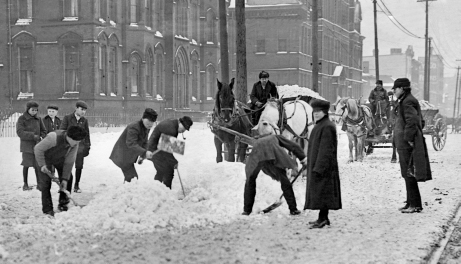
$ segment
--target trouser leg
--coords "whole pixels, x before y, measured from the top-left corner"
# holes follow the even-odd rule
[[[50,177],[44,173],[43,173],[39,171],[39,179],[38,186],[39,184],[39,189],[41,192],[42,210],[43,214],[48,212],[53,211],[53,206],[51,192],[51,188],[52,182]]]
[[[248,175],[248,173],[246,176],[246,180],[244,194],[244,211],[248,213],[251,213],[254,204],[256,192],[256,180],[261,168],[259,165],[252,173]]]
[[[28,171],[29,167],[24,166],[23,169],[23,181],[25,185],[28,185]]]
[[[408,166],[410,162],[411,155],[412,149],[398,149],[400,167],[401,169],[401,174],[405,181],[407,197],[407,202],[413,207],[422,207],[421,198],[417,181],[414,177],[409,177],[407,174]]]
[[[135,168],[134,164],[131,164],[127,166],[123,168],[122,167],[122,171],[124,175],[125,181],[130,182],[131,182],[131,179],[136,178],[138,178],[138,175]]]
[[[155,177],[154,179],[164,183],[164,185],[171,189],[171,186],[174,175],[174,167],[176,164],[159,160],[155,160],[153,161],[157,172]]]
[[[329,210],[327,209],[321,209],[319,212],[319,218],[317,218],[321,221],[328,220],[328,216]]]
[[[278,169],[277,167],[277,174],[279,174],[279,177],[282,191],[288,206],[291,212],[292,211],[297,210],[297,206],[295,197],[293,189],[290,181],[286,175],[286,171],[283,169]]]
[[[75,172],[76,176],[75,183],[75,187],[79,187],[79,183],[81,178],[82,171],[81,167],[80,169],[76,169]]]

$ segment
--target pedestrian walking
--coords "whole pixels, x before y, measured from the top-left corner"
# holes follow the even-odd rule
[[[84,117],[88,108],[86,102],[80,100],[76,102],[75,109],[74,113],[65,116],[62,121],[60,128],[62,130],[67,130],[71,126],[79,126],[83,128],[88,133],[84,140],[80,141],[78,149],[77,157],[75,161],[75,172],[76,176],[74,188],[74,192],[81,193],[82,191],[79,186],[81,178],[83,167],[84,162],[84,158],[88,156],[90,151],[91,143],[90,138],[89,125],[88,120]]]
[[[300,160],[303,165],[307,164],[307,159],[301,147],[296,143],[287,139],[281,135],[266,135],[256,140],[245,166],[246,179],[244,195],[244,210],[242,215],[247,215],[251,214],[255,199],[256,191],[256,180],[258,175],[261,170],[275,180],[280,182],[284,197],[287,202],[291,215],[297,215],[301,213],[297,208],[296,200],[292,185],[286,174],[286,169],[297,170],[297,163],[288,155],[286,150],[291,151]]]
[[[150,108],[146,108],[142,116],[141,120],[129,124],[122,133],[113,148],[110,158],[122,171],[124,175],[125,181],[130,182],[132,178],[138,177],[134,164],[140,156],[143,159],[152,159],[152,152],[147,150],[147,146],[149,131],[153,126],[157,119],[157,115],[156,111]]]
[[[61,124],[61,119],[58,117],[57,116],[59,108],[55,105],[49,105],[47,108],[47,116],[45,116],[43,120],[43,121],[48,134],[49,133],[59,129]]]
[[[319,215],[316,221],[309,222],[311,228],[321,228],[331,224],[328,216],[330,210],[337,210],[342,208],[340,184],[339,172],[337,158],[337,133],[335,124],[329,118],[330,102],[317,99],[313,99],[310,103],[313,109],[313,113],[315,125],[310,135],[308,148],[307,163],[306,199],[304,209],[319,210]]]
[[[263,106],[264,106],[269,98],[273,97],[278,99],[279,97],[276,85],[273,82],[269,81],[269,73],[265,71],[261,71],[259,75],[259,81],[254,84],[252,90],[250,94],[251,105],[251,109],[255,110],[253,121],[254,124],[258,124],[262,111]]]
[[[34,151],[38,166],[39,184],[39,188],[41,192],[42,208],[42,212],[47,215],[54,216],[54,212],[51,191],[50,193],[52,182],[50,176],[53,166],[58,173],[60,184],[60,190],[58,210],[67,212],[69,200],[63,190],[67,190],[70,194],[73,178],[71,172],[77,155],[79,142],[85,139],[88,134],[84,128],[77,126],[69,126],[67,131],[61,130],[57,130],[48,134],[44,139],[35,146]]]
[[[393,90],[397,99],[396,114],[396,119],[394,131],[394,139],[398,154],[402,177],[405,181],[406,191],[406,197],[405,206],[398,209],[403,213],[417,213],[423,210],[420,192],[418,186],[418,182],[423,182],[432,179],[432,175],[429,160],[427,148],[422,130],[423,128],[421,110],[419,102],[411,93],[411,82],[406,78],[398,78],[394,83]]]
[[[179,133],[184,133],[187,129],[188,131],[193,124],[192,119],[188,116],[184,116],[178,119],[168,119],[161,122],[155,127],[149,139],[148,144],[148,151],[153,152],[157,150],[157,146],[161,135],[162,134],[168,135],[173,137],[177,137]],[[171,189],[171,186],[174,175],[174,169],[178,167],[178,162],[172,153],[169,153],[164,151],[160,151],[152,156],[152,161],[157,172],[154,179],[164,183],[164,185]]]
[[[37,182],[38,187],[38,174],[35,161],[34,152],[34,146],[39,142],[46,136],[47,132],[42,120],[38,115],[38,110],[39,104],[35,101],[30,101],[26,103],[26,111],[18,119],[16,126],[16,130],[17,134],[20,139],[20,151],[22,154],[23,178],[23,191],[27,191],[32,189],[28,183],[28,172],[30,167],[33,167],[35,171]]]

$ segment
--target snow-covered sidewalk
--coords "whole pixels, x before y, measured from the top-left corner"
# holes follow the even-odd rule
[[[122,172],[108,158],[114,144],[123,128],[93,129],[91,154],[85,161],[81,183],[83,193],[73,194],[76,201],[87,205],[83,208],[73,207],[67,212],[58,213],[53,220],[43,216],[41,212],[40,191],[22,191],[22,171],[18,138],[0,138],[0,144],[3,150],[0,155],[0,259],[5,262],[40,263],[58,262],[75,263],[127,262],[176,263],[360,263],[366,262],[391,263],[422,262],[436,244],[456,210],[459,202],[461,182],[459,178],[461,163],[458,152],[461,146],[461,135],[449,134],[445,148],[440,152],[433,151],[430,138],[426,136],[434,180],[419,184],[425,209],[419,214],[403,214],[396,210],[404,204],[405,190],[398,163],[390,163],[391,149],[377,149],[361,163],[346,164],[349,153],[346,134],[340,134],[339,156],[343,209],[330,212],[331,226],[317,230],[309,230],[307,222],[316,219],[318,211],[306,211],[301,216],[291,217],[285,204],[266,216],[256,213],[275,201],[281,193],[280,185],[261,173],[258,179],[255,213],[248,217],[240,216],[243,207],[244,163],[216,163],[213,136],[204,123],[196,123],[187,134],[185,156],[178,156],[180,176],[187,192],[184,198],[176,173],[172,191],[154,181],[155,169],[150,161],[138,166],[139,181],[124,185]],[[304,206],[305,180],[300,178],[294,185],[299,210]],[[35,184],[35,173],[30,169],[29,183]],[[52,192],[57,206],[57,185]]]

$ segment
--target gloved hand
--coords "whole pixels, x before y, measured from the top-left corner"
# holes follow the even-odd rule
[[[60,184],[60,191],[68,190],[67,189],[67,187],[68,181],[63,179]]]
[[[45,165],[41,167],[41,172],[42,172],[48,175],[52,174],[52,172],[48,169],[46,165]]]
[[[86,157],[89,155],[90,147],[88,146],[89,147],[85,147],[83,152],[83,156]]]
[[[307,157],[304,158],[304,159],[300,161],[303,166],[307,166]]]
[[[257,107],[261,107],[264,105],[262,103],[258,101],[258,102],[255,103]]]
[[[174,166],[174,169],[178,169],[178,163],[177,162]]]
[[[34,135],[34,141],[36,142],[40,142],[41,140],[40,136],[36,135]]]

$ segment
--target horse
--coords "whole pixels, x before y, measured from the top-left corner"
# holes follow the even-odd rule
[[[250,135],[252,124],[245,111],[244,104],[236,100],[233,93],[234,79],[233,77],[230,84],[221,83],[217,78],[217,87],[218,87],[215,98],[215,105],[213,111],[211,123],[230,129],[242,134]],[[222,154],[222,143],[226,144],[228,147],[228,154],[227,161],[231,162],[235,162],[235,135],[230,134],[219,129],[211,128],[211,129],[214,134],[214,141],[217,153],[216,162],[219,163],[223,161]],[[244,162],[246,155],[247,144],[240,142],[237,155],[237,161]]]
[[[367,136],[367,132],[373,129],[373,119],[371,111],[368,106],[358,104],[357,100],[347,97],[343,98],[339,98],[335,104],[335,108],[336,122],[338,123],[342,121],[348,136],[350,153],[348,163],[355,161],[363,161],[363,155],[365,147],[365,137]],[[355,160],[353,153],[354,145],[355,147]]]
[[[258,123],[253,129],[261,136],[267,134],[273,134],[282,135],[289,140],[296,141],[304,148],[305,153],[307,153],[308,139],[312,130],[314,125],[313,118],[313,108],[306,102],[297,98],[294,100],[287,101],[283,103],[283,101],[275,98],[269,98],[263,109]]]

